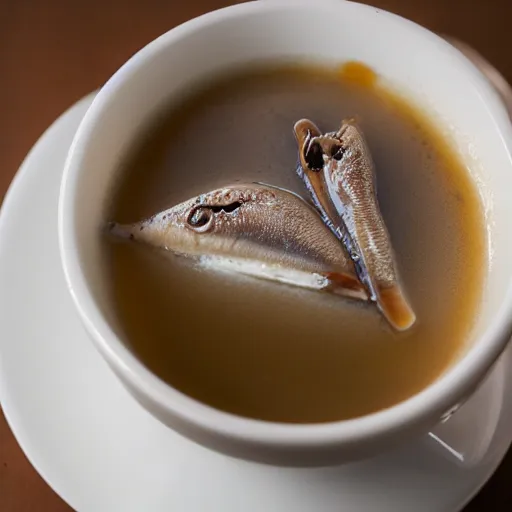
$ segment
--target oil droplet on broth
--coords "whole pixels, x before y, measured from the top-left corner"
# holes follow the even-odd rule
[[[373,69],[361,62],[357,61],[348,61],[340,66],[338,69],[338,74],[344,83],[349,83],[361,87],[368,88],[372,88],[377,84],[378,76]]]

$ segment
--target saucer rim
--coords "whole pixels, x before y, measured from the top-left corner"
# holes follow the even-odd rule
[[[0,259],[2,255],[1,247],[6,216],[5,212],[9,209],[11,204],[18,202],[29,178],[28,172],[38,151],[48,143],[54,133],[59,131],[63,122],[76,116],[82,118],[98,91],[94,91],[75,103],[61,114],[41,135],[27,154],[14,177],[5,196],[3,203],[0,207]],[[17,416],[16,407],[9,397],[8,386],[2,371],[2,358],[0,352],[0,403],[7,423],[18,444],[32,466],[51,489],[69,506],[75,510],[72,498],[56,479],[49,476],[44,468],[43,455],[38,462],[37,447],[31,446],[30,435],[23,424],[23,420]],[[461,511],[482,489],[499,467],[510,449],[510,441],[506,450],[496,456],[483,476],[468,495],[464,497],[454,510]],[[345,465],[350,467],[350,463]]]
[[[12,203],[17,202],[22,194],[25,181],[29,179],[28,174],[31,162],[40,149],[46,145],[54,133],[59,131],[63,122],[76,116],[83,117],[99,90],[99,88],[87,94],[63,111],[40,135],[27,153],[10,183],[0,207],[0,262],[2,257],[2,243],[6,213]],[[11,403],[7,389],[8,385],[4,378],[2,355],[0,350],[0,409],[12,434],[29,463],[43,480],[52,490],[61,499],[72,509],[76,510],[64,491],[47,473],[36,460],[37,456],[33,456],[38,450],[28,448],[30,435],[26,432],[21,419],[16,418],[16,407]]]

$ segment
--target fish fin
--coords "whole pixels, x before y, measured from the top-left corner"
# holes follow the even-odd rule
[[[356,277],[340,272],[332,272],[321,272],[320,274],[328,280],[329,284],[325,289],[329,291],[352,298],[365,301],[368,300],[368,295],[366,289]]]
[[[377,301],[379,308],[390,323],[396,330],[403,331],[409,329],[416,322],[416,316],[414,312],[403,294],[399,286],[395,285],[383,287],[384,286],[377,287]]]

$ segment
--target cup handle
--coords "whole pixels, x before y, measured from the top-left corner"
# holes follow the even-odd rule
[[[483,382],[464,404],[448,413],[442,421],[427,434],[426,441],[431,447],[456,464],[464,468],[471,468],[482,462],[488,452],[498,426],[502,411],[505,387],[506,366],[503,356],[498,361]]]

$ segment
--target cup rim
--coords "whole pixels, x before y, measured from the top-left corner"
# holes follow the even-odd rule
[[[79,127],[72,143],[65,166],[60,190],[58,223],[59,247],[65,279],[76,309],[95,345],[111,367],[115,368],[131,386],[162,408],[186,423],[231,439],[283,446],[321,446],[344,443],[351,444],[370,437],[374,438],[405,427],[423,423],[429,418],[435,422],[480,381],[502,352],[512,333],[512,279],[508,286],[506,297],[484,332],[463,357],[425,389],[403,401],[388,408],[357,418],[326,423],[294,424],[270,422],[242,417],[216,409],[184,394],[163,381],[144,366],[129,350],[116,335],[96,305],[81,267],[76,241],[74,199],[84,156],[94,135],[95,125],[119,88],[138,72],[148,58],[172,46],[174,42],[218,21],[264,11],[270,12],[282,9],[312,8],[311,0],[283,0],[263,1],[259,0],[227,7],[203,15],[172,29],[151,42],[130,58],[108,81],[94,99]],[[380,15],[423,38],[455,57],[461,70],[479,91],[507,149],[509,160],[512,165],[512,127],[506,123],[505,109],[492,87],[474,65],[456,49],[440,37],[417,24],[392,13],[377,9]],[[356,9],[362,11],[376,11],[374,7],[353,2],[334,0],[323,0],[314,4],[315,8]]]

